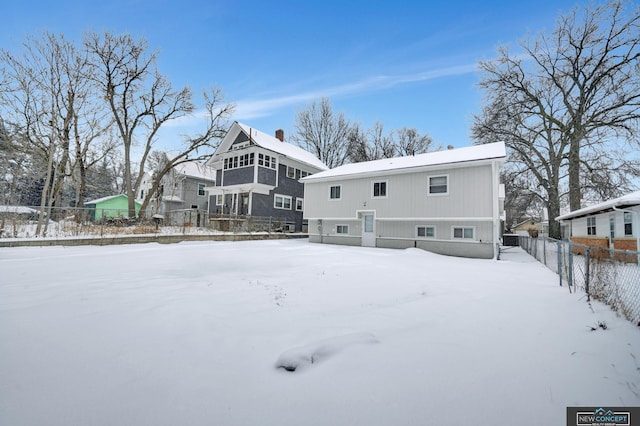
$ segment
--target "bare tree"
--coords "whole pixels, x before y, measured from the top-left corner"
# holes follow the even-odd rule
[[[46,165],[46,170],[40,198],[40,218],[36,232],[46,234],[47,224],[44,217],[51,217],[51,208],[60,200],[64,185],[75,163],[82,160],[73,155],[82,155],[82,150],[72,149],[72,142],[84,145],[87,151],[95,136],[103,132],[110,124],[101,119],[85,120],[91,113],[95,117],[101,117],[88,77],[91,70],[84,54],[78,51],[72,42],[59,35],[45,33],[41,36],[28,36],[21,55],[17,55],[5,50],[0,51],[0,60],[3,64],[6,89],[0,92],[4,112],[15,125],[26,144],[23,148],[33,155],[40,156]]]
[[[117,127],[124,154],[124,186],[128,201],[129,217],[136,217],[135,197],[141,185],[148,157],[157,139],[157,134],[161,127],[169,121],[193,113],[192,92],[186,87],[176,91],[169,80],[156,69],[157,52],[147,53],[148,45],[145,39],[134,40],[130,35],[117,36],[107,33],[101,36],[94,33],[85,35],[85,44],[99,71],[95,81],[99,86],[112,114]],[[226,121],[233,109],[232,105],[221,105],[223,98],[219,89],[214,89],[206,97],[209,125],[204,133],[196,137],[187,139],[182,151],[174,157],[173,165],[187,159],[189,155],[204,147],[210,146],[211,141],[220,136],[226,130]],[[139,157],[134,159],[136,142],[140,142]],[[143,204],[142,213],[147,205]]]
[[[345,118],[342,112],[335,114],[328,98],[322,98],[319,102],[313,101],[308,107],[297,114],[295,121],[295,126],[297,133],[293,138],[299,146],[311,152],[331,169],[346,163],[348,159],[349,136],[351,129],[351,125]]]
[[[349,142],[348,147],[348,157],[351,162],[360,162],[376,160],[384,158],[391,158],[397,155],[397,149],[396,144],[393,138],[393,131],[385,135],[383,123],[376,122],[373,128],[363,131],[358,124],[353,125],[348,137]]]
[[[604,5],[579,9],[561,18],[551,36],[542,35],[520,43],[525,54],[513,54],[505,47],[500,47],[498,59],[479,63],[483,74],[480,85],[487,95],[487,104],[474,122],[473,135],[479,142],[504,140],[513,152],[512,159],[528,169],[535,179],[532,189],[538,192],[549,208],[550,236],[560,237],[559,225],[552,220],[558,216],[563,185],[567,186],[571,211],[581,208],[583,178],[581,174],[597,154],[607,156],[607,167],[622,163],[602,147],[624,139],[630,141],[637,136],[640,113],[640,9],[632,3],[615,1]],[[607,177],[606,172],[602,170],[599,177]]]
[[[416,128],[410,128],[404,127],[397,131],[397,140],[395,145],[399,155],[404,156],[411,156],[428,152],[434,150],[432,147],[433,141],[431,137],[427,135],[420,135]]]

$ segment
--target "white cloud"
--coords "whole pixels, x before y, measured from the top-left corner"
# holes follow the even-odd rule
[[[402,84],[415,83],[448,76],[468,74],[477,71],[476,64],[469,64],[431,70],[412,74],[385,76],[375,76],[351,83],[324,89],[318,89],[287,96],[262,99],[246,99],[238,101],[234,118],[244,120],[268,116],[280,109],[309,102],[322,97],[335,97],[361,94],[390,88]]]

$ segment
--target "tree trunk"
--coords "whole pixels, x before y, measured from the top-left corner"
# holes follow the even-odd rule
[[[569,160],[568,172],[569,176],[569,195],[570,211],[580,210],[581,206],[581,201],[582,197],[581,193],[580,170],[580,136],[574,135],[571,140],[569,154],[568,156]]]
[[[559,195],[557,191],[550,191],[548,194],[548,199],[546,204],[547,208],[549,228],[549,238],[560,239],[562,238],[560,224],[555,218],[560,215],[560,199]]]

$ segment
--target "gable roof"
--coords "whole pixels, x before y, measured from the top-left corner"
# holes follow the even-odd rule
[[[305,182],[317,180],[373,174],[395,171],[410,171],[406,169],[411,169],[431,166],[451,164],[490,159],[504,159],[506,155],[505,143],[501,142],[493,143],[443,151],[432,152],[411,156],[399,157],[348,164],[326,171],[305,177],[301,181]]]
[[[640,205],[640,191],[636,191],[629,194],[613,199],[574,211],[557,217],[556,220],[563,220],[572,219],[596,213],[613,210],[615,208],[622,208]]]
[[[184,162],[174,166],[174,170],[176,173],[184,175],[190,177],[212,181],[215,181],[215,170],[201,162],[193,160],[193,161]]]
[[[111,200],[116,198],[123,197],[127,200],[127,196],[124,194],[120,194],[116,195],[108,196],[93,200],[85,202],[84,205],[96,204]],[[135,201],[135,204],[140,205],[139,201]]]
[[[249,138],[252,143],[266,149],[279,154],[308,165],[318,170],[328,170],[327,166],[311,153],[301,148],[279,140],[275,136],[271,136],[258,130],[236,121],[233,124],[211,158],[205,163],[208,165],[217,160],[220,155],[228,151],[240,132],[244,132]]]

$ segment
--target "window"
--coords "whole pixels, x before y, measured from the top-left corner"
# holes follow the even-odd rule
[[[205,188],[205,184],[199,183],[198,184],[198,196],[204,196],[206,195]]]
[[[341,199],[341,186],[339,185],[335,185],[337,186],[331,186],[330,189],[330,199],[334,200]]]
[[[143,188],[140,192],[140,199],[144,199],[144,190]]]
[[[377,182],[373,182],[372,189],[372,198],[386,198],[387,194],[387,181],[379,181]]]
[[[293,167],[287,166],[287,177],[290,178],[295,178],[296,173],[296,169]]]
[[[260,166],[264,166],[264,155],[261,153],[259,153],[258,156],[258,165]]]
[[[596,235],[596,218],[594,217],[588,217],[587,220],[587,235]]]
[[[198,205],[193,205],[192,203],[191,208],[191,209],[195,209],[197,210],[199,208]]]
[[[415,229],[417,229],[417,237],[424,238],[434,238],[435,236],[435,227],[431,226],[419,226]]]
[[[296,211],[303,211],[304,205],[304,199],[302,198],[297,198],[296,201]]]
[[[448,176],[435,176],[433,177],[429,177],[429,183],[428,194],[448,194]]]
[[[624,230],[625,236],[629,236],[633,235],[632,222],[632,213],[630,212],[624,212]]]
[[[283,195],[280,195],[276,194],[274,198],[274,207],[280,209],[291,210],[292,201],[292,197]]]
[[[348,234],[349,232],[349,226],[347,225],[337,225],[336,228],[336,233],[339,234]]]
[[[454,227],[453,230],[453,238],[456,239],[473,239],[474,237],[474,228],[472,227]]]
[[[217,194],[216,197],[216,205],[218,206],[222,206],[224,203],[224,195],[222,194]]]
[[[309,173],[305,171],[301,171],[301,178],[303,178],[309,175]]]

